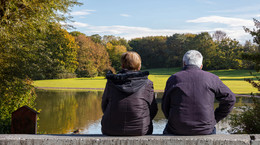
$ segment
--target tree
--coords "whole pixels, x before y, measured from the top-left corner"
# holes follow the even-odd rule
[[[77,41],[79,47],[77,55],[77,59],[79,64],[76,70],[76,73],[78,77],[93,77],[95,76],[104,74],[106,70],[112,69],[110,65],[109,57],[108,53],[103,45],[93,42],[91,38],[84,35],[78,35],[80,36],[76,37],[76,43]]]
[[[166,58],[165,57],[167,45],[166,47],[166,37],[162,36],[151,36],[149,37],[137,38],[130,41],[129,44],[133,49],[132,50],[132,51],[136,51],[141,56],[142,60],[142,68],[153,68],[166,67],[165,62]]]
[[[102,37],[100,35],[96,34],[92,35],[89,37],[91,38],[93,42],[101,44],[102,42]]]
[[[187,38],[185,34],[175,34],[167,38],[167,42],[166,40],[167,48],[167,56],[166,63],[167,63],[169,67],[182,67],[183,62],[182,58],[183,56],[190,48],[187,47],[188,44],[186,40],[187,40],[188,36]]]
[[[111,62],[112,67],[117,71],[119,71],[121,68],[121,55],[125,52],[127,51],[126,47],[122,45],[114,45],[109,42],[105,45],[107,51],[109,55],[109,58]]]
[[[201,52],[203,56],[203,68],[206,69],[214,69],[215,62],[214,56],[217,55],[216,50],[216,46],[212,38],[208,32],[203,32],[199,34],[198,34],[194,37],[190,43],[188,48],[191,49],[197,50]]]
[[[130,47],[126,40],[119,37],[117,37],[110,35],[104,35],[102,39],[102,43],[106,48],[107,51],[109,55],[110,63],[111,61],[111,66],[117,71],[121,69],[121,64],[120,60],[122,53],[123,53],[127,51],[127,47]]]
[[[212,37],[213,39],[214,40],[218,42],[219,42],[226,38],[227,36],[228,35],[224,32],[219,30],[217,32],[216,30]]]
[[[259,134],[260,132],[260,99],[258,98],[254,98],[254,95],[252,95],[253,101],[253,105],[251,106],[247,106],[246,108],[242,108],[243,112],[239,114],[237,114],[231,115],[231,120],[230,125],[231,123],[231,129],[228,131],[231,133],[240,133],[255,134]],[[244,53],[242,56],[243,58],[252,62],[254,62],[257,73],[259,73],[260,51],[259,53],[260,43],[260,23],[257,19],[253,19],[256,27],[256,29],[251,30],[245,27],[244,28],[246,32],[251,34],[254,38],[254,42],[258,45],[258,51],[253,53]],[[258,75],[254,75],[256,80],[252,79],[246,79],[244,80],[248,82],[253,85],[252,86],[256,88],[260,91],[260,79]],[[258,92],[256,95],[260,95]]]
[[[78,37],[80,35],[85,35],[85,34],[78,31],[73,31],[69,33],[71,35],[75,37]]]
[[[35,71],[38,76],[41,74],[44,78],[34,78],[36,79],[48,79],[67,78],[75,76],[73,75],[78,64],[77,61],[77,49],[78,47],[75,41],[75,38],[68,33],[65,29],[62,29],[60,25],[54,23],[49,26],[50,31],[46,34],[44,49],[38,49],[37,54],[39,59],[38,62],[38,66],[40,71]],[[33,78],[34,79],[33,75],[31,78]]]
[[[254,19],[253,20],[255,24],[256,29],[251,30],[245,27],[244,28],[246,32],[251,34],[254,39],[254,41],[257,45],[258,47],[252,49],[257,49],[254,52],[250,53],[251,52],[243,53],[242,56],[243,58],[252,62],[255,64],[255,68],[258,74],[260,70],[260,22],[258,20]],[[259,92],[260,90],[260,79],[256,74],[255,77],[256,81],[253,79],[244,79],[248,82],[253,85],[253,87],[257,88]],[[259,119],[259,125],[260,123],[260,117]]]
[[[257,50],[253,53],[246,53],[242,55],[243,58],[247,60],[249,60],[255,63],[255,68],[258,72],[260,69],[260,23],[257,19],[253,19],[253,20],[255,24],[256,29],[251,30],[248,28],[244,27],[244,28],[246,32],[251,34],[253,38],[253,42],[255,42],[258,46]]]
[[[218,47],[217,50],[218,58],[215,59],[220,61],[217,67],[215,68],[220,69],[239,69],[243,67],[243,65],[242,60],[240,56],[243,50],[243,48],[241,44],[239,44],[239,42],[230,38],[227,37],[221,40],[221,41],[217,43]],[[224,62],[225,63],[220,63],[220,62]]]
[[[142,59],[142,65],[146,68],[151,68],[174,67],[182,67],[182,58],[185,53],[189,50],[197,50],[201,52],[203,56],[203,68],[207,70],[214,69],[231,69],[250,68],[250,63],[244,60],[240,57],[241,53],[246,52],[255,52],[256,46],[248,44],[243,47],[237,40],[233,40],[226,36],[225,32],[217,31],[214,37],[218,37],[218,41],[213,39],[208,32],[203,32],[199,34],[173,34],[172,36],[164,37],[163,36],[147,37],[133,39],[129,41],[129,45],[133,48],[132,50],[137,52],[141,55]]]
[[[51,23],[56,23],[60,21],[64,21],[68,18],[64,14],[68,12],[70,7],[79,4],[76,0],[51,0],[47,1],[37,0],[32,1],[30,0],[0,0],[0,67],[1,65],[0,74],[0,120],[0,133],[9,133],[11,113],[21,106],[26,105],[34,107],[35,94],[31,79],[27,77],[34,71],[35,61],[38,57],[37,53],[38,49],[43,49],[46,43],[45,38],[46,34],[50,31],[49,27]]]

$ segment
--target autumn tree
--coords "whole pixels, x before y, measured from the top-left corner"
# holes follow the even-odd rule
[[[110,65],[109,57],[108,53],[103,45],[93,42],[91,38],[84,35],[78,35],[80,36],[76,37],[76,41],[79,47],[77,55],[78,66],[76,70],[76,73],[78,77],[93,77],[95,76],[104,74],[106,70],[112,69]]]
[[[120,59],[122,54],[127,51],[127,47],[130,47],[126,40],[122,38],[113,36],[111,35],[104,35],[102,39],[102,43],[105,47],[109,55],[110,63],[111,61],[111,66],[117,71],[119,71],[121,68],[121,64]]]
[[[37,0],[32,1],[30,0],[0,0],[0,67],[1,65],[0,74],[0,133],[7,133],[10,131],[11,113],[21,106],[26,105],[34,107],[35,94],[31,79],[29,77],[32,72],[33,74],[35,64],[38,56],[37,53],[38,49],[43,49],[46,45],[45,36],[50,30],[49,28],[50,24],[59,22],[60,21],[64,21],[68,18],[64,14],[68,13],[70,7],[79,4],[76,0],[51,0],[47,1]]]
[[[119,71],[121,68],[121,61],[120,63],[121,56],[123,53],[127,51],[126,47],[122,45],[114,45],[109,42],[105,45],[107,51],[109,55],[109,58],[111,62],[112,67],[117,71]]]

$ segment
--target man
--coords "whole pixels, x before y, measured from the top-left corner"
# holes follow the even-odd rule
[[[215,75],[211,73],[202,70],[203,64],[202,66],[203,57],[200,52],[195,50],[191,50],[186,52],[183,58],[183,70],[171,76],[168,80],[166,84],[165,91],[162,100],[162,110],[164,114],[168,121],[164,130],[164,134],[187,135],[201,135],[216,134],[215,124],[228,115],[231,111],[234,105],[236,100],[235,96],[227,86],[223,84],[221,80]],[[218,108],[214,111],[214,102],[215,98],[220,102]]]

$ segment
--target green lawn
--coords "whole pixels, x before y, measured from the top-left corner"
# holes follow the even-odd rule
[[[215,71],[209,71],[219,76],[220,78],[234,93],[239,94],[249,94],[252,92],[257,92],[257,89],[253,88],[250,84],[244,81],[244,78],[252,78],[252,77],[249,72],[249,70],[219,70]],[[34,81],[34,85],[37,87],[59,87],[80,88],[104,88],[106,83],[106,80],[102,77],[97,77],[93,78],[84,78],[66,79],[48,80],[44,80]],[[167,80],[170,76],[171,75],[179,71],[181,69],[179,68],[162,68],[158,69],[149,69],[148,71],[150,72],[149,79],[153,81],[154,83],[154,89],[157,91],[163,91]]]

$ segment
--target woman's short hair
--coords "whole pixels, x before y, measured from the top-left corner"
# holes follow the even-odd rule
[[[202,54],[198,51],[196,50],[191,50],[187,51],[183,57],[183,61],[185,64],[186,65],[195,65],[199,67],[200,68],[202,64],[203,58]]]
[[[126,69],[131,70],[135,70],[135,71],[140,69],[141,67],[141,58],[139,54],[135,52],[131,51],[128,51],[124,53],[121,56],[121,63],[123,68]]]

